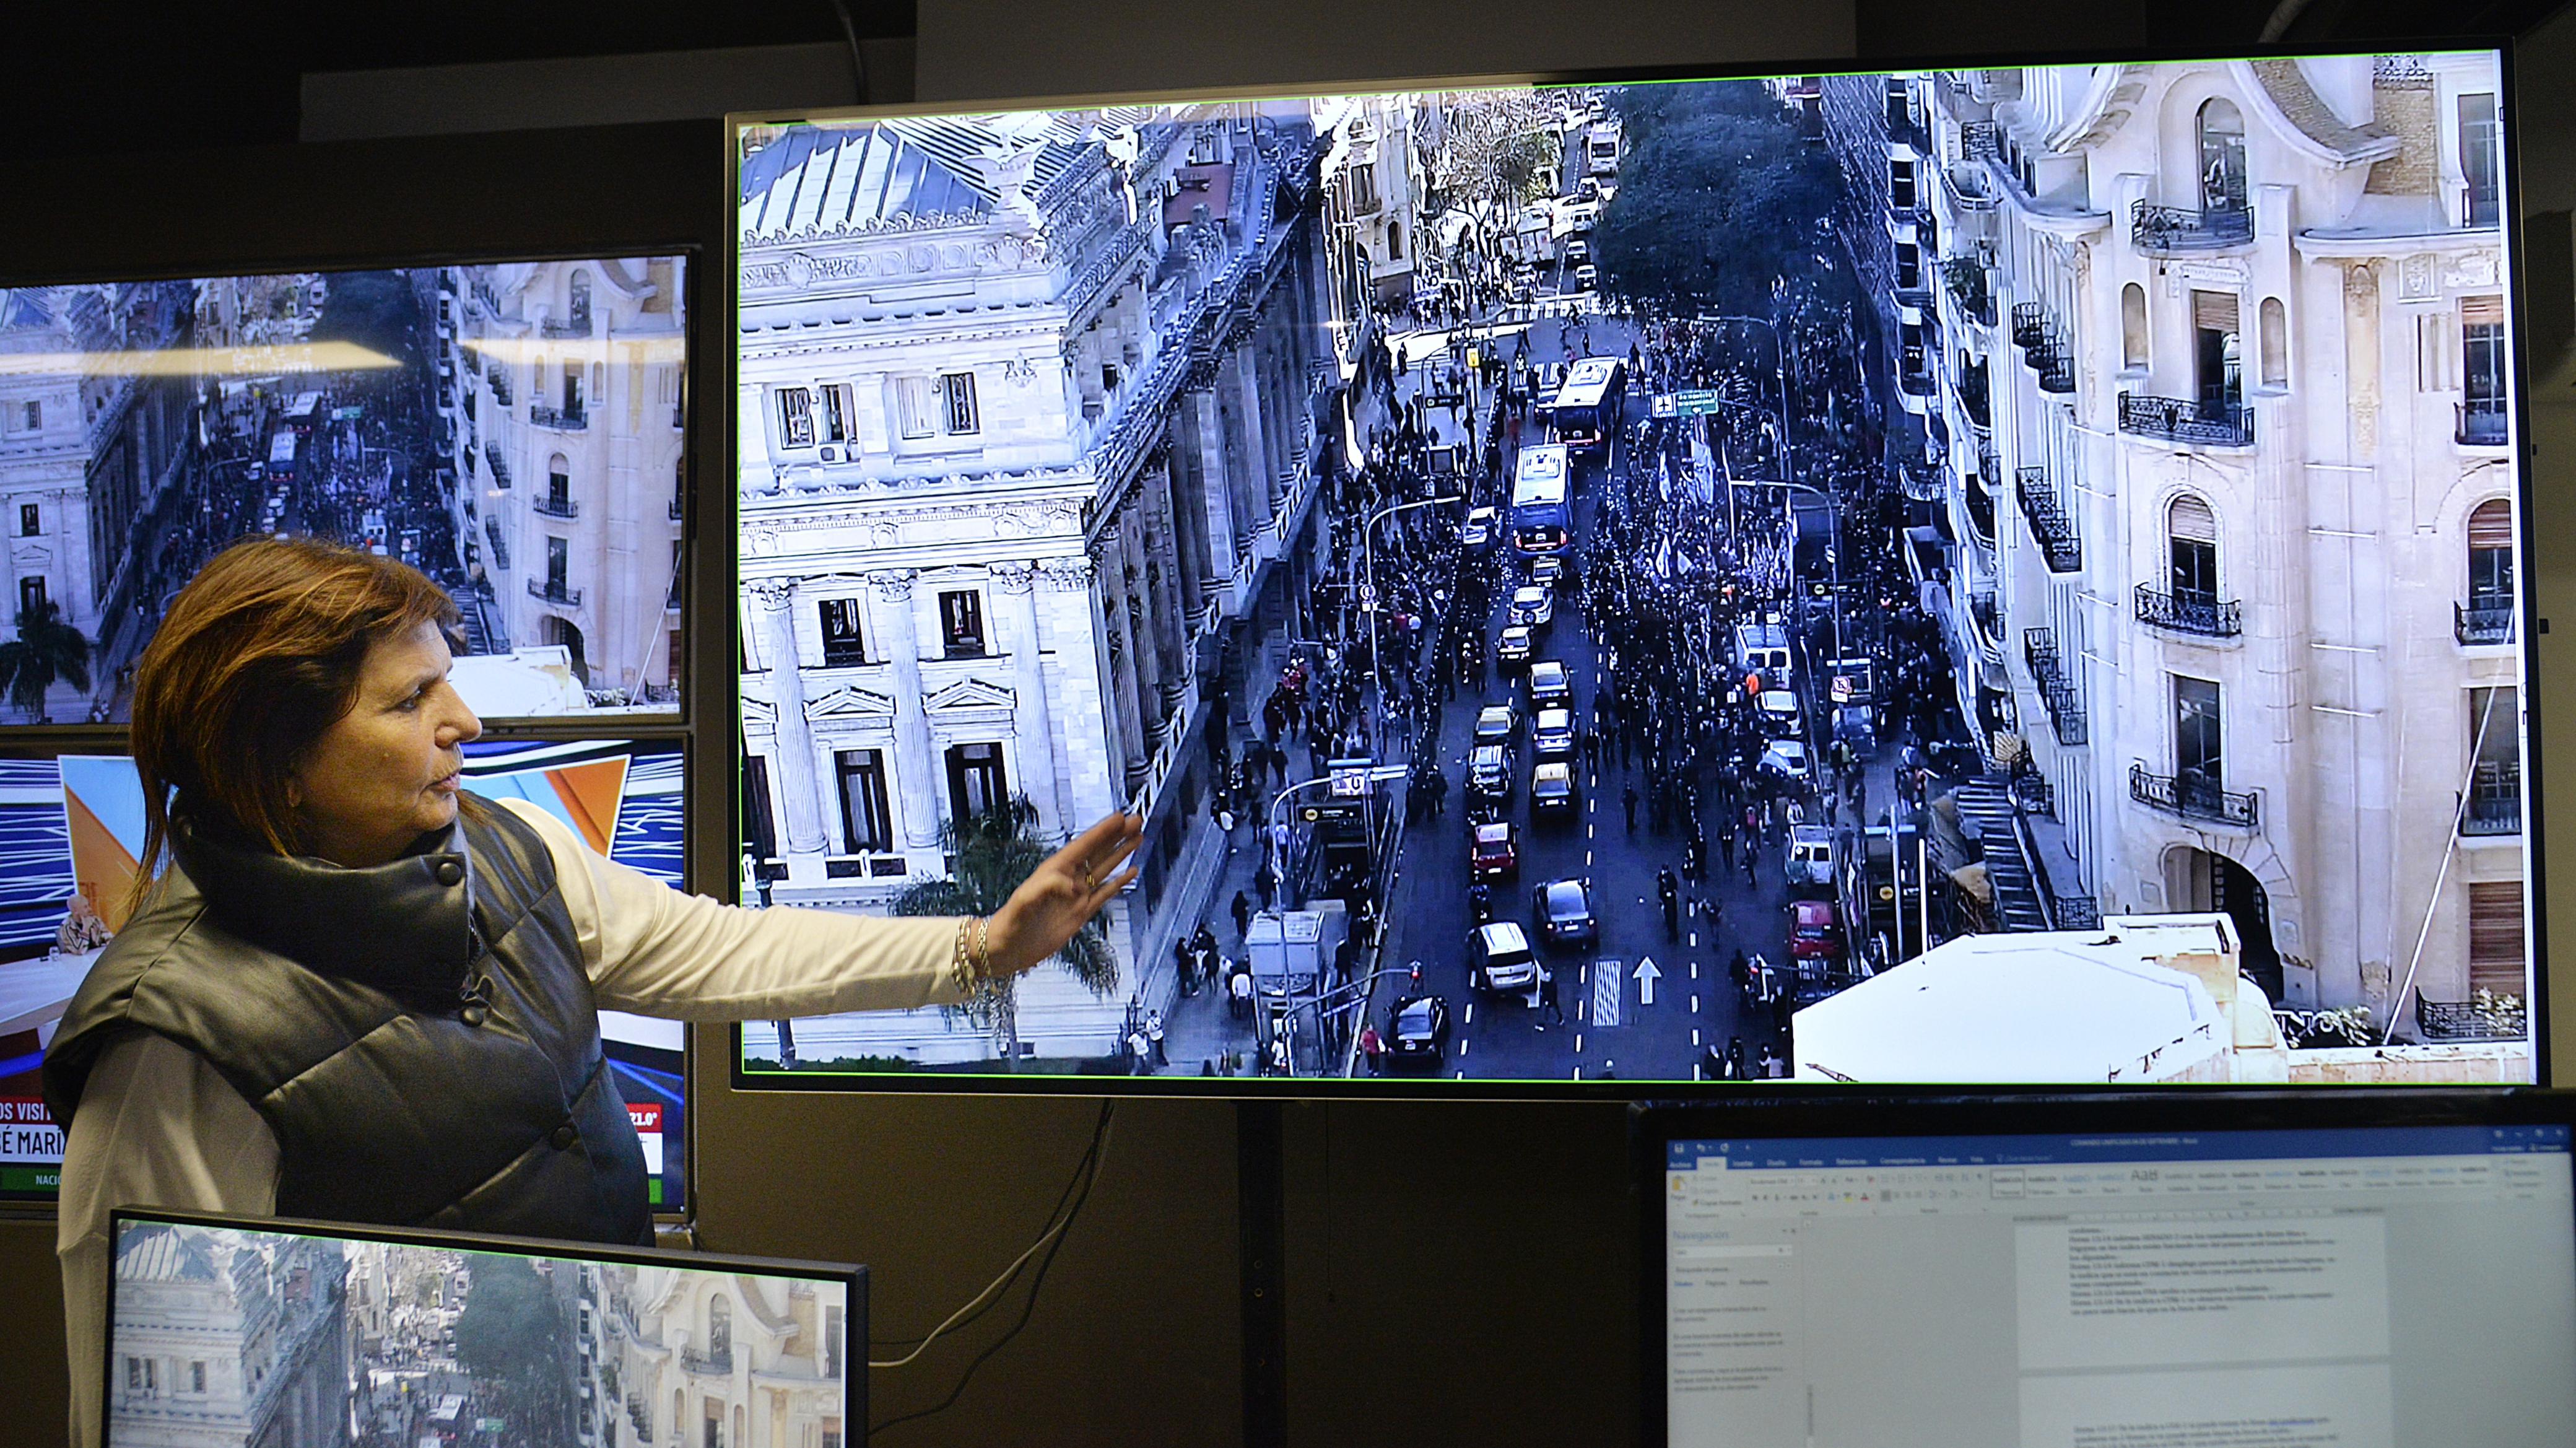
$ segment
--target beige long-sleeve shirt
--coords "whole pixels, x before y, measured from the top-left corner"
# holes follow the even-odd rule
[[[594,853],[564,824],[531,802],[503,801],[547,840],[598,1005],[637,1014],[685,1020],[722,1021],[917,1007],[957,1001],[948,971],[957,935],[953,919],[858,917],[797,909],[747,910],[681,892]],[[126,1204],[257,1216],[274,1214],[279,1146],[261,1117],[201,1056],[163,1037],[139,1031],[105,1050],[92,1070],[67,1138],[61,1180],[58,1234],[71,1384],[70,1443],[94,1448],[100,1427],[110,1210]]]

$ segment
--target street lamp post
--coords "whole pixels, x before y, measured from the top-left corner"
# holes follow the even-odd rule
[[[1373,551],[1374,530],[1378,522],[1398,512],[1462,501],[1462,495],[1453,494],[1390,505],[1371,514],[1363,526],[1364,574],[1366,593],[1363,603],[1370,620],[1371,648],[1370,658],[1371,680],[1376,693],[1381,734],[1383,732],[1385,707],[1381,658],[1383,642],[1381,601],[1374,582]]]
[[[1285,864],[1287,852],[1278,844],[1279,811],[1289,797],[1301,791],[1330,784],[1332,777],[1328,774],[1290,784],[1276,793],[1265,815],[1267,829],[1264,837],[1272,853],[1271,867],[1276,897],[1282,899],[1286,896]]]

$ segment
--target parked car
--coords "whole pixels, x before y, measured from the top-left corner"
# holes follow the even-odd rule
[[[1463,554],[1472,557],[1483,556],[1491,553],[1496,545],[1499,528],[1499,511],[1492,507],[1478,507],[1470,510],[1459,527],[1458,540]]]
[[[1790,953],[1793,959],[1831,962],[1840,958],[1843,951],[1843,936],[1835,904],[1818,900],[1801,900],[1791,904]]]
[[[1775,738],[1804,740],[1805,732],[1802,705],[1797,695],[1786,689],[1770,689],[1762,692],[1757,699],[1757,707],[1765,733]]]
[[[1509,749],[1500,745],[1477,746],[1471,753],[1468,775],[1468,789],[1471,794],[1497,803],[1508,801],[1513,791],[1513,773]]]
[[[1496,650],[1497,666],[1507,672],[1526,669],[1534,652],[1535,641],[1532,630],[1526,625],[1515,624],[1507,627],[1501,633]]]
[[[1508,745],[1516,741],[1519,716],[1516,709],[1508,704],[1488,706],[1480,711],[1476,721],[1473,738],[1475,745],[1501,744]]]
[[[1580,292],[1588,292],[1597,289],[1599,277],[1596,267],[1589,263],[1583,263],[1574,269],[1574,279],[1576,290]]]
[[[1812,781],[1813,771],[1806,747],[1802,741],[1791,739],[1772,739],[1766,746],[1757,766],[1760,771],[1784,782],[1803,787]]]
[[[1446,1002],[1437,996],[1426,995],[1401,998],[1394,1005],[1385,1039],[1386,1055],[1389,1064],[1437,1064],[1444,1056],[1452,1027]]]
[[[1825,827],[1816,825],[1800,825],[1793,828],[1787,849],[1784,870],[1785,880],[1794,896],[1800,891],[1818,889],[1831,890],[1835,884],[1833,833]]]
[[[1489,923],[1474,930],[1468,940],[1471,987],[1484,991],[1531,991],[1539,984],[1541,968],[1520,924],[1505,921]]]
[[[1561,555],[1541,554],[1532,559],[1529,569],[1529,580],[1532,585],[1556,592],[1562,591],[1567,585],[1570,574]]]
[[[1598,927],[1586,881],[1566,877],[1534,886],[1532,893],[1532,914],[1543,941],[1550,945],[1581,948],[1597,944]]]
[[[1533,811],[1571,815],[1577,803],[1577,793],[1570,766],[1562,761],[1538,764],[1533,773],[1531,802]]]
[[[1542,760],[1570,758],[1576,750],[1576,734],[1571,711],[1562,707],[1549,707],[1538,712],[1534,723],[1533,746],[1536,757]]]
[[[1532,662],[1528,672],[1530,699],[1532,709],[1555,707],[1571,709],[1573,704],[1571,678],[1564,665],[1557,660]]]
[[[1516,830],[1510,822],[1497,820],[1475,826],[1471,850],[1471,876],[1477,880],[1518,877],[1519,865]]]
[[[1517,588],[1510,599],[1509,610],[1509,622],[1531,626],[1532,630],[1543,629],[1552,621],[1553,592],[1548,588],[1532,584]]]

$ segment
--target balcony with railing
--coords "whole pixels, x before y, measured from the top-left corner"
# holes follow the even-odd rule
[[[2074,747],[2087,743],[2088,729],[2086,715],[2059,656],[2053,628],[2031,628],[2024,632],[2024,658],[2061,746]]]
[[[2475,790],[2464,803],[2459,824],[2460,835],[2473,837],[2516,836],[2522,833],[2522,804],[2517,779],[2510,788],[2496,791]]]
[[[579,515],[579,504],[577,500],[546,495],[532,498],[531,505],[534,511],[545,516],[565,520],[577,519]]]
[[[2027,301],[2014,304],[2011,311],[2011,335],[2014,346],[2026,349],[2039,345],[2047,336],[2047,316],[2044,304],[2036,301]]]
[[[1900,359],[1898,381],[1901,392],[1914,397],[1929,397],[1936,391],[1936,382],[1926,354],[1922,349],[1908,349]]]
[[[684,1348],[679,1355],[684,1369],[692,1373],[719,1375],[729,1375],[733,1369],[733,1353],[728,1345],[711,1351],[702,1352],[692,1348]]]
[[[531,577],[526,580],[526,587],[530,596],[541,601],[569,607],[580,607],[583,597],[583,590],[570,587],[555,581]]]
[[[1911,501],[1921,503],[1938,502],[1945,496],[1946,486],[1943,470],[1939,466],[1923,462],[1909,461],[1898,465],[1898,477],[1903,493]]]
[[[2139,622],[2169,631],[2214,638],[2233,638],[2241,635],[2241,606],[2239,601],[2218,599],[2211,595],[2196,593],[2170,593],[2142,583],[2135,587],[2135,617]]]
[[[2074,573],[2082,568],[2080,539],[2073,522],[2064,509],[2057,492],[2049,482],[2042,467],[2026,467],[2017,471],[2015,490],[2020,509],[2032,538],[2039,545],[2051,573]]]
[[[1983,264],[1972,257],[1953,257],[1943,262],[1941,268],[1945,286],[1962,315],[1983,326],[1992,327],[1997,321],[1996,304],[1989,272]]]
[[[491,552],[493,567],[499,571],[507,572],[512,567],[504,531],[497,516],[487,515],[482,521]]]
[[[1964,122],[1961,127],[1962,149],[1964,156],[1972,160],[1998,160],[2001,152],[1999,123],[1989,120]]]
[[[2133,204],[2131,215],[2132,244],[2141,251],[2155,256],[2215,251],[2251,243],[2255,234],[2251,209],[2241,204],[2195,209],[2152,205],[2142,200]]]
[[[512,485],[511,471],[497,441],[486,441],[484,456],[497,488],[508,491]]]
[[[578,311],[570,318],[560,320],[549,318],[540,323],[540,334],[548,340],[574,339],[586,339],[593,335],[592,315],[586,310]]]
[[[2132,801],[2186,820],[2248,830],[2260,829],[2259,798],[2255,793],[2227,791],[2203,774],[2166,775],[2149,772],[2143,762],[2133,762],[2129,777]]]
[[[2414,1004],[2418,1033],[2425,1042],[2519,1041],[2527,1038],[2529,1030],[2527,1005],[2521,997],[2481,991],[2470,1000],[2455,1002],[2434,1002],[2417,993]]]
[[[2509,443],[2509,418],[2504,397],[2473,397],[2455,405],[2455,441],[2459,446],[2502,447]]]
[[[1958,378],[1957,395],[1962,410],[1979,430],[1991,429],[1991,405],[1988,374],[1984,363],[1978,362],[1963,368]]]
[[[2005,668],[2005,650],[1999,601],[1993,593],[1977,593],[1970,596],[1968,613],[1973,626],[1971,631],[1977,650],[1986,663],[1999,672]]]
[[[1993,181],[1971,158],[1941,166],[1938,172],[1944,193],[1954,210],[1964,216],[1992,212],[1998,204],[1999,196]]]
[[[2502,645],[2512,642],[2515,636],[2516,606],[2509,596],[2473,595],[2466,603],[2455,603],[2455,636],[2459,644],[2466,646]]]
[[[514,406],[514,391],[510,378],[510,370],[507,365],[496,361],[489,373],[490,384],[496,403],[505,408]]]
[[[538,427],[564,431],[581,431],[587,429],[587,411],[581,407],[559,408],[532,404],[529,416],[531,424]]]
[[[2240,402],[2172,398],[2124,392],[2119,395],[2119,423],[2121,432],[2184,444],[2236,448],[2253,446],[2255,434],[2253,410]]]
[[[1996,546],[1995,511],[1991,491],[1983,474],[1970,474],[1963,480],[1962,495],[1975,540],[1982,546],[1990,550]]]
[[[2051,328],[2038,343],[2026,350],[2025,361],[2036,373],[2040,390],[2053,395],[2065,395],[2073,392],[2075,383],[2072,348]]]

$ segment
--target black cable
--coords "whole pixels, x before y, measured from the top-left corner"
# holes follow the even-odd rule
[[[846,0],[832,0],[832,4],[846,40],[852,67],[857,103],[864,105],[870,101],[870,85],[864,56]]]
[[[1030,1321],[1046,1276],[1097,1180],[1101,1149],[1105,1144],[1115,1102],[1104,1099],[1091,1153],[1086,1153],[1087,1172],[1080,1177],[1080,1190],[1072,1199],[1062,1230],[1038,1260],[1020,1316],[1004,1333],[970,1360],[952,1390],[935,1405],[878,1422],[870,1430],[872,1435],[908,1422],[934,1415],[954,1405],[981,1366],[1011,1342]]]
[[[1085,1153],[1078,1160],[1035,1240],[1041,1240],[1059,1231],[1058,1218],[1063,1215],[1067,1202],[1096,1163],[1110,1111],[1110,1103],[1104,1100],[1102,1117],[1095,1123],[1095,1132]],[[950,1332],[961,1330],[999,1305],[1005,1292],[1024,1264],[1015,1266],[987,1291],[994,1293],[992,1299],[949,1327]],[[870,1338],[870,1350],[910,1347],[929,1340],[925,1335],[907,1338]]]

